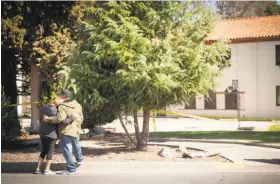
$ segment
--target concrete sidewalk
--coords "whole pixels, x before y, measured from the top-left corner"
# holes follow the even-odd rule
[[[268,166],[272,165],[276,165],[280,168],[280,149],[268,148],[259,147],[253,146],[249,146],[237,144],[224,144],[210,143],[188,142],[173,142],[175,141],[160,142],[152,141],[154,142],[150,142],[150,144],[173,145],[183,145],[187,147],[196,148],[204,150],[211,152],[217,152],[221,154],[223,156],[237,163],[243,163],[246,165],[264,165]]]

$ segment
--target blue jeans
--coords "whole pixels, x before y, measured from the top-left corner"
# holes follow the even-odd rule
[[[79,138],[70,136],[63,135],[62,137],[61,135],[61,146],[63,153],[63,155],[66,160],[67,166],[67,170],[71,172],[75,172],[76,170],[76,166],[73,159],[73,149],[71,148],[74,148],[75,156],[77,162],[81,162],[83,159],[83,157],[80,144],[79,143]]]

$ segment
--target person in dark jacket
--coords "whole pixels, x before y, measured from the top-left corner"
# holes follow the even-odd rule
[[[36,174],[40,174],[41,173],[40,169],[43,162],[46,157],[46,167],[43,174],[47,175],[52,174],[56,174],[50,170],[50,168],[54,151],[56,141],[58,138],[58,129],[57,124],[49,124],[44,122],[43,119],[45,115],[48,116],[56,116],[57,112],[57,108],[56,108],[55,104],[49,104],[45,106],[44,106],[42,110],[40,121],[40,127],[39,131],[41,143],[41,152],[39,157],[38,164],[37,168],[34,173]],[[67,117],[64,121],[60,122],[66,124],[71,124],[73,121],[73,117],[71,116],[72,117]]]
[[[76,168],[81,165],[83,160],[83,156],[81,147],[79,143],[79,139],[81,131],[81,126],[83,122],[83,114],[82,107],[77,101],[72,98],[72,92],[67,89],[63,89],[59,94],[55,101],[58,107],[57,115],[50,117],[46,115],[44,117],[44,122],[51,124],[59,124],[59,134],[61,146],[67,165],[66,169],[59,174],[64,174],[71,175],[76,174]],[[65,118],[73,116],[74,118],[72,123],[66,125],[61,123]],[[75,164],[73,157],[73,149],[74,151],[77,164]]]

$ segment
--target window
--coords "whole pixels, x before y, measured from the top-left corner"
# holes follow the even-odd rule
[[[204,102],[205,109],[216,109],[216,93],[212,91],[209,91],[208,94],[209,94],[209,98],[208,99],[205,95],[205,101],[204,99],[205,104]]]
[[[196,98],[193,98],[195,99],[190,100],[189,104],[185,104],[185,109],[196,109]]]
[[[280,106],[280,86],[276,86],[276,105],[279,106]]]
[[[280,45],[276,45],[276,65],[280,66]]]
[[[238,97],[236,92],[232,92],[234,93],[226,93],[225,96],[225,108],[228,109],[238,109]]]

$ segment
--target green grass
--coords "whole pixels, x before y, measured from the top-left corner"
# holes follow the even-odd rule
[[[240,120],[243,121],[280,121],[280,118],[242,118],[241,116]],[[206,118],[219,120],[220,119],[237,119],[237,117],[232,117],[216,116],[202,116],[200,117],[204,117]]]
[[[279,142],[280,144],[280,132],[267,132],[247,131],[184,131],[180,132],[154,132],[150,133],[150,137],[167,138],[176,138],[197,139],[220,139],[241,140],[246,140],[252,142]]]
[[[273,125],[269,127],[269,131],[272,132],[280,132],[280,123]]]

